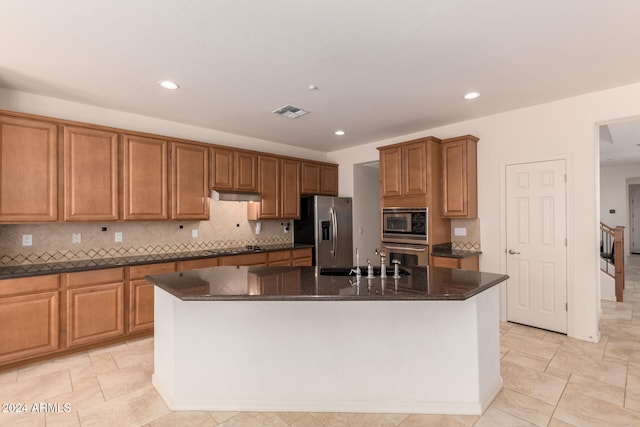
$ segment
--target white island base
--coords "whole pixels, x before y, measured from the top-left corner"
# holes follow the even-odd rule
[[[498,287],[494,286],[464,301],[183,301],[156,287],[155,292],[155,370],[152,383],[172,410],[318,412],[482,414],[502,387],[500,371]]]

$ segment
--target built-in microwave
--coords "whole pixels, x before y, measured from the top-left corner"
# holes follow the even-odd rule
[[[417,207],[415,208],[383,208],[381,216],[382,226],[382,242],[408,243],[422,245],[428,245],[428,207]]]

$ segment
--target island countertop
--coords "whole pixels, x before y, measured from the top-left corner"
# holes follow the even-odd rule
[[[358,285],[355,276],[323,274],[323,267],[241,267],[215,267],[192,270],[184,272],[162,274],[147,276],[146,280],[183,301],[221,301],[225,300],[258,301],[273,300],[277,301],[362,300],[466,300],[508,279],[508,275],[433,267],[401,267],[405,274],[396,280],[390,275],[383,279],[378,276],[368,280],[365,272]]]

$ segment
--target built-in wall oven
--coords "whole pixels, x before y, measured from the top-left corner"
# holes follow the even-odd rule
[[[382,244],[385,250],[389,262],[395,259],[399,260],[402,265],[410,266],[421,265],[428,265],[428,207],[416,207],[414,208],[383,208],[381,217],[382,223],[381,227],[382,231]]]

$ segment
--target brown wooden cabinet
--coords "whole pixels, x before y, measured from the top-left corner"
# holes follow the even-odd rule
[[[111,131],[73,126],[64,126],[63,155],[63,220],[68,221],[114,221],[119,219],[118,210],[118,134]]]
[[[263,265],[267,265],[267,253],[261,252],[262,253],[245,254],[226,256],[218,258],[218,265],[223,266],[244,266]]]
[[[144,279],[148,275],[176,272],[176,262],[164,263],[150,264],[127,267],[129,280],[127,285],[129,301],[128,306],[128,317],[127,332],[132,333],[149,330],[153,330],[154,320],[154,285]]]
[[[442,216],[452,218],[477,218],[477,144],[478,138],[469,135],[448,139],[442,141]]]
[[[178,261],[177,266],[177,271],[181,272],[189,270],[203,268],[214,267],[218,265],[218,258],[213,257],[211,258],[206,258],[190,260]]]
[[[171,154],[170,172],[171,180],[171,219],[204,220],[209,219],[209,174],[208,170],[209,160],[209,149],[206,145],[176,142],[172,142],[170,146]]]
[[[296,249],[291,251],[292,264],[290,265],[297,266],[312,266],[312,248],[304,248],[300,249]]]
[[[308,161],[301,161],[301,195],[325,195],[338,196],[338,165],[326,164]]]
[[[286,159],[281,159],[281,180],[280,195],[281,213],[280,217],[284,219],[300,219],[300,187],[301,183],[300,176],[300,163],[298,160]]]
[[[291,262],[292,260],[291,255],[291,251],[287,250],[271,252],[270,251],[267,255],[268,260],[267,265],[270,266],[292,266]]]
[[[64,300],[65,306],[64,315],[66,320],[64,327],[67,347],[71,347],[100,341],[125,335],[124,298],[125,279],[124,268],[109,269],[72,273],[62,273],[61,278],[65,296]]]
[[[321,164],[321,193],[319,193],[323,195],[334,196],[338,195],[338,165],[333,165]]]
[[[60,295],[58,275],[41,276],[13,279],[0,280],[0,344],[0,364],[7,363],[56,352],[60,349],[59,330],[59,313]]]
[[[399,203],[394,206],[427,206],[434,199],[430,193],[433,189],[435,181],[439,181],[439,177],[433,179],[439,168],[438,164],[434,166],[434,161],[439,163],[440,146],[440,140],[430,137],[421,139],[379,148],[380,156],[380,192],[382,198],[392,198]],[[395,203],[385,204],[385,206],[391,206]]]
[[[440,267],[466,270],[479,271],[479,260],[478,256],[476,256],[461,258],[442,257],[432,256],[432,267]]]
[[[258,192],[258,180],[257,153],[248,151],[230,149],[219,147],[213,147],[210,149],[211,163],[211,171],[210,184],[211,188],[219,190],[229,190],[245,192]]]
[[[169,220],[168,184],[169,180],[168,173],[168,141],[125,134],[122,137],[122,189],[121,194],[123,211],[122,220]]]
[[[58,157],[57,126],[53,123],[43,121],[0,115],[0,221],[6,223],[35,222],[56,222],[58,214],[57,201],[58,196],[57,181],[57,161]]]

